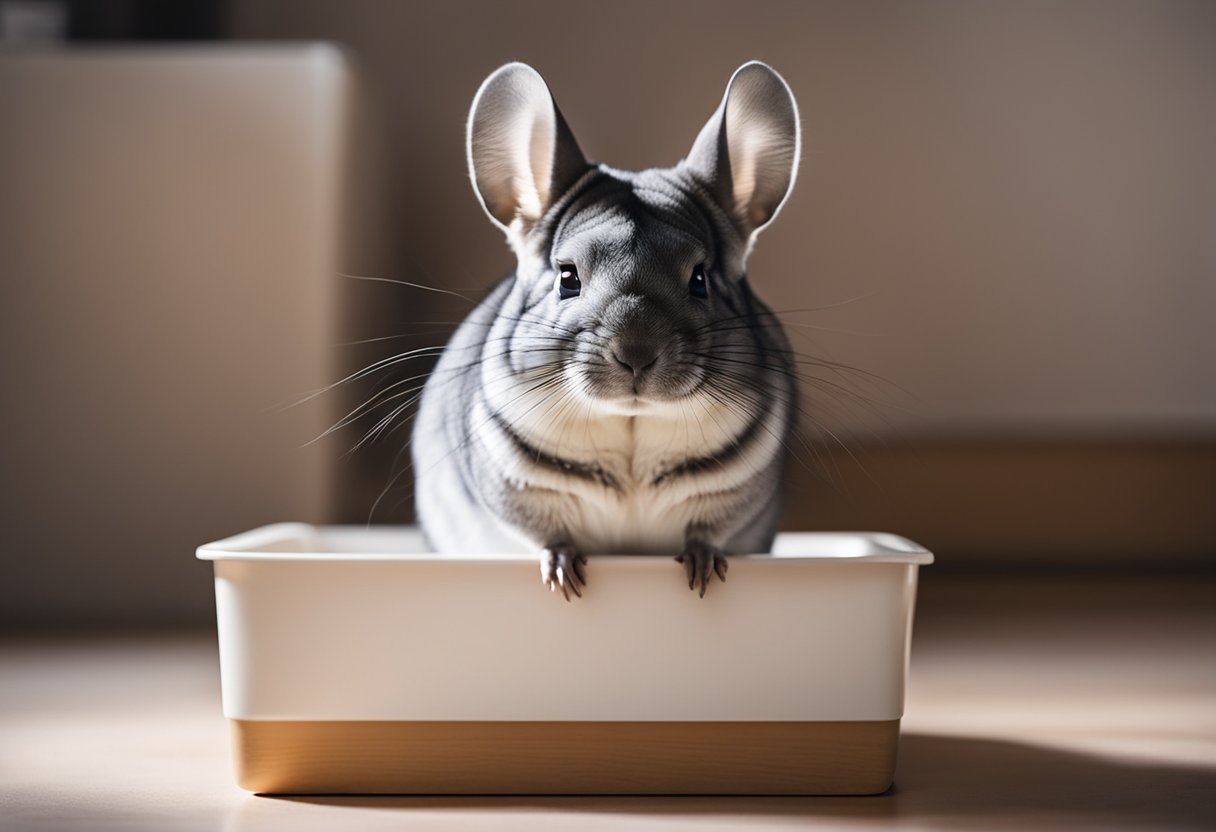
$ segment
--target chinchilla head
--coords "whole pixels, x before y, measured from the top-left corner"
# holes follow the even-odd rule
[[[792,93],[779,75],[763,63],[751,62],[736,70],[717,109],[698,134],[686,158],[673,167],[627,172],[588,163],[540,74],[519,62],[501,67],[484,82],[473,103],[468,126],[468,158],[475,189],[489,217],[504,230],[518,260],[515,291],[519,294],[506,347],[517,370],[559,364],[563,382],[585,402],[610,412],[635,413],[716,392],[718,398],[739,385],[729,383],[764,363],[767,339],[757,337],[757,328],[776,326],[748,288],[745,263],[756,233],[774,218],[792,188],[799,157],[799,119]]]

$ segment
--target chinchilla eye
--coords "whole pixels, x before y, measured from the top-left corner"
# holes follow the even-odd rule
[[[581,282],[576,269],[575,265],[561,265],[559,268],[558,290],[559,298],[563,300],[580,295],[581,290]]]
[[[703,299],[708,298],[708,281],[704,264],[698,264],[694,269],[691,277],[689,281],[689,292],[692,297]]]

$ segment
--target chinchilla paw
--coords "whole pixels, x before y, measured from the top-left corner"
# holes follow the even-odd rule
[[[684,552],[675,558],[676,562],[684,563],[690,590],[699,591],[699,596],[704,598],[713,574],[724,582],[729,565],[726,556],[718,549],[712,545],[697,541],[692,541],[687,544]]]

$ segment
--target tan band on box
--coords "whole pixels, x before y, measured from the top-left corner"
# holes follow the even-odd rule
[[[900,720],[835,722],[539,722],[266,721],[232,720],[237,777],[242,788],[258,793],[539,794],[872,794],[886,791],[892,783]]]

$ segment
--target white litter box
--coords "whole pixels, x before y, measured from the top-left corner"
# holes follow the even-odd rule
[[[893,534],[801,533],[779,535],[773,555],[734,556],[726,584],[714,581],[704,599],[689,591],[683,566],[666,557],[606,556],[589,558],[585,596],[570,603],[544,589],[535,558],[440,556],[426,553],[418,530],[275,524],[198,548],[198,558],[214,562],[224,713],[232,723],[238,784],[262,793],[582,793],[866,794],[886,791],[893,779],[918,569],[934,559],[926,549]]]

